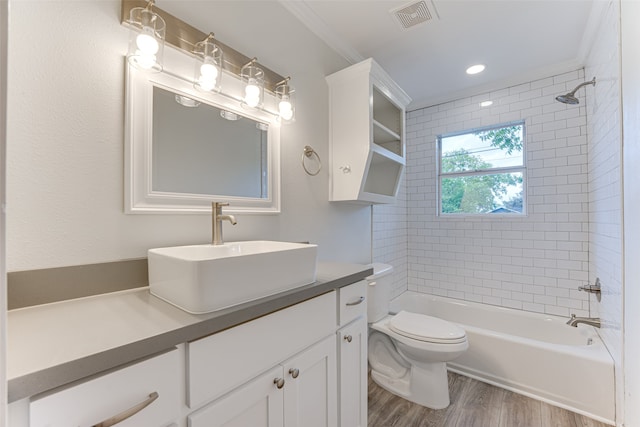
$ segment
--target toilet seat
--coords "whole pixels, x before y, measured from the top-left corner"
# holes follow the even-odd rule
[[[431,343],[444,344],[453,344],[465,342],[467,340],[465,330],[454,324],[438,318],[421,314],[403,311],[401,311],[391,318],[388,323],[389,329],[394,332],[405,337],[419,341]]]

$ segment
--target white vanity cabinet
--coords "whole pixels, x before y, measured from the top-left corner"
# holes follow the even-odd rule
[[[339,290],[339,323],[340,327],[337,332],[338,364],[339,426],[344,427],[367,427],[367,351],[368,335],[366,314],[368,305],[366,300],[368,281],[360,281]]]
[[[161,427],[172,425],[179,417],[182,400],[180,393],[184,366],[180,359],[178,349],[163,354],[81,383],[31,400],[29,407],[29,427],[53,427],[94,426],[109,420],[123,420],[116,424],[103,424],[124,427],[154,426]]]
[[[247,426],[330,427],[337,426],[337,380],[335,334],[336,291],[328,293],[304,302],[188,344],[187,351],[188,405],[194,409],[206,404],[188,417],[190,427],[229,426]]]
[[[330,184],[329,197],[330,201],[351,201],[369,203],[394,203],[406,162],[405,141],[405,109],[411,100],[408,96],[373,59],[368,59],[328,76],[330,111],[330,150],[329,154],[330,172]]]
[[[263,427],[324,427],[337,426],[336,397],[336,353],[334,337],[330,336],[317,344],[243,385],[188,417],[190,427],[221,427],[240,426]]]
[[[284,426],[284,414],[283,410],[284,398],[284,393],[283,389],[274,384],[274,379],[281,379],[283,375],[282,367],[278,366],[248,382],[232,392],[202,409],[195,412],[188,417],[189,427],[220,427],[227,426],[280,427]]]
[[[217,333],[177,345],[165,352],[45,393],[13,402],[10,406],[9,417],[12,427],[62,427],[116,425],[120,427],[210,427],[214,426],[237,427],[354,427],[366,425],[366,292],[367,281],[361,281],[285,307],[274,312],[240,323],[232,311],[215,320]],[[199,326],[205,334],[209,329],[206,318]],[[118,417],[122,420],[115,424],[99,424]],[[228,322],[228,328],[220,330],[222,322]]]
[[[284,411],[285,415],[284,426],[289,427],[322,427],[337,426],[337,379],[336,346],[335,340],[332,334],[319,343],[290,359],[283,366],[285,383],[284,388]]]

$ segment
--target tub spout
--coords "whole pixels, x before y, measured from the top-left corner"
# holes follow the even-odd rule
[[[578,327],[576,326],[581,323],[589,325],[595,327],[599,328],[601,327],[601,323],[600,318],[596,318],[578,317],[574,314],[573,315],[572,313],[571,318],[568,322],[567,320],[567,325],[574,327]]]

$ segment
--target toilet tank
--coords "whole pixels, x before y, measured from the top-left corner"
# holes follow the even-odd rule
[[[388,314],[391,291],[391,285],[393,266],[380,263],[374,263],[370,265],[374,271],[373,275],[367,277],[368,284],[367,321],[370,323],[378,321]]]

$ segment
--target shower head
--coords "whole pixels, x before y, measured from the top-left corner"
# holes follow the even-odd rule
[[[582,87],[590,84],[595,86],[596,82],[595,76],[591,81],[584,82],[580,84],[570,92],[566,94],[557,96],[555,99],[560,102],[573,105],[578,104],[579,100],[575,96],[576,91]]]
[[[555,99],[560,102],[563,103],[567,104],[574,105],[579,103],[579,101],[575,96],[570,93],[566,94],[557,96]]]

